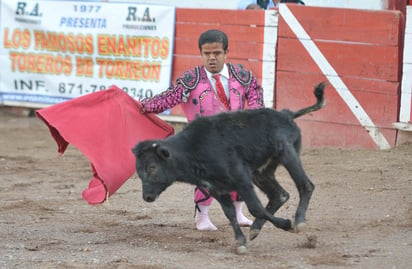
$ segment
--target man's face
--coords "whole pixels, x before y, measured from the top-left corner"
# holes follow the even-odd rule
[[[213,73],[217,73],[221,71],[222,70],[226,60],[226,57],[228,50],[225,51],[223,48],[223,44],[221,43],[206,43],[201,46],[201,54],[202,62],[204,66],[209,72]]]

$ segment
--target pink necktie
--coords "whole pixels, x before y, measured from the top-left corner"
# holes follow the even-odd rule
[[[224,88],[220,79],[220,74],[219,74],[212,75],[216,81],[216,89],[219,97],[221,101],[229,111],[229,105]]]

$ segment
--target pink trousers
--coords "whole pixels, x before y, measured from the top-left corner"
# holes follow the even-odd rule
[[[200,204],[201,205],[211,205],[213,201],[213,198],[205,188],[201,187],[196,187],[195,190],[194,199],[194,203],[195,201],[196,205]],[[231,192],[231,196],[233,201],[241,201],[241,199],[237,192]]]

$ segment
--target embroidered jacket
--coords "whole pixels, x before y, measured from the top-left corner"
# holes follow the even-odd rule
[[[180,77],[176,80],[176,84],[172,87],[161,93],[151,98],[144,99],[141,102],[144,107],[146,112],[160,113],[179,104],[181,104],[183,110],[189,122],[196,118],[196,116],[208,116],[227,111],[225,107],[221,102],[211,83],[208,78],[205,70],[203,66],[199,66],[187,71]],[[235,65],[228,62],[229,78],[228,82],[229,94],[229,102],[230,110],[238,110],[248,108],[259,108],[264,107],[263,98],[263,90],[252,73],[241,65]]]

